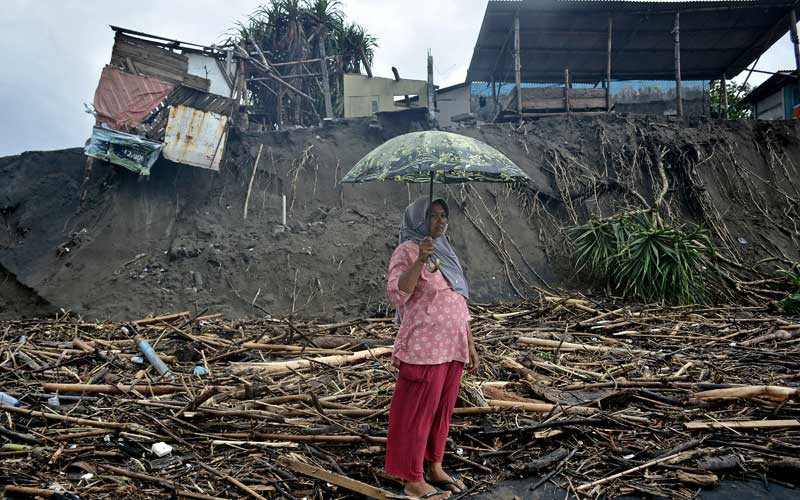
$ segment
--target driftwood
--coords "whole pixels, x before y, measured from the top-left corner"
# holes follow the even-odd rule
[[[81,497],[107,500],[127,497],[134,489],[141,497],[239,498],[349,498],[360,488],[388,493],[398,482],[381,472],[389,410],[396,374],[389,355],[398,327],[390,318],[358,318],[336,323],[271,318],[231,321],[203,311],[196,317],[186,311],[123,323],[91,323],[67,316],[49,320],[0,321],[0,388],[21,402],[21,408],[0,406],[0,473],[12,487],[36,487],[57,482]],[[800,325],[756,307],[720,306],[668,307],[595,303],[581,297],[552,297],[519,305],[471,305],[472,330],[483,360],[478,374],[465,374],[454,415],[445,467],[458,472],[472,488],[484,489],[513,470],[585,494],[613,497],[632,491],[683,499],[687,490],[711,486],[732,463],[708,460],[736,454],[735,474],[758,478],[765,473],[791,479],[800,437],[800,345],[789,338],[766,346],[766,334],[800,331]],[[137,333],[155,348],[175,378],[165,379],[150,365],[134,363]],[[172,453],[159,458],[149,450],[160,441],[172,446]],[[311,476],[282,465],[283,457],[305,465]],[[95,478],[81,481],[79,477],[91,471],[94,466]]]

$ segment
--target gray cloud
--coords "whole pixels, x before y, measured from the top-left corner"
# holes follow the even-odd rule
[[[94,0],[3,0],[3,15],[0,19],[0,106],[4,114],[0,121],[0,157],[29,150],[43,150],[82,146],[90,133],[93,119],[83,112],[83,102],[91,103],[100,71],[109,59],[113,38],[110,24],[198,43],[214,43],[239,20],[263,2],[256,0],[230,0],[223,2],[208,0],[139,0],[125,3]],[[426,49],[431,48],[434,56],[436,84],[447,86],[464,80],[485,9],[486,0],[346,0],[342,3],[349,18],[363,25],[380,40],[373,71],[377,76],[391,76],[391,67],[396,66],[404,78],[426,78]],[[757,68],[770,71],[794,68],[792,47],[787,35],[763,56]],[[749,81],[756,84],[768,76],[754,74]]]

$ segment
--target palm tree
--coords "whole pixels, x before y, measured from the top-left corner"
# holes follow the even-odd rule
[[[342,83],[344,73],[361,73],[361,63],[371,64],[377,40],[361,26],[354,23],[347,23],[340,0],[272,0],[258,8],[244,21],[237,24],[232,36],[237,44],[253,49],[252,44],[256,43],[271,64],[288,63],[310,59],[321,52],[320,41],[324,40],[324,52],[334,63],[326,61],[329,83],[333,84],[332,99],[336,115],[341,116],[343,108]],[[299,95],[273,80],[256,80],[257,74],[250,75],[248,85],[250,92],[251,113],[268,118],[270,122],[280,122],[287,118],[283,113],[284,106],[291,100],[294,113],[289,121],[298,124],[309,121],[303,116],[310,116],[312,122],[319,119],[315,109],[320,109],[323,104],[322,84],[316,79],[319,74],[315,63],[272,66],[274,72],[310,97],[315,101],[301,100]]]

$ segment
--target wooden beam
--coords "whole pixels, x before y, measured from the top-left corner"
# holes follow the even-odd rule
[[[607,50],[606,82],[606,102],[607,112],[611,112],[611,92],[610,88],[611,78],[611,60],[612,40],[613,18],[609,15],[608,19]]]
[[[430,124],[434,124],[435,120],[434,84],[433,75],[433,57],[429,48],[428,50],[427,61],[427,96],[428,118]]]
[[[674,30],[673,29],[675,44],[674,50],[675,58],[675,74],[676,96],[676,113],[679,117],[683,116],[682,94],[681,81],[681,68],[680,45],[680,14],[678,11],[675,15]]]
[[[322,88],[324,97],[325,113],[325,117],[331,119],[333,118],[333,111],[330,90],[330,86],[327,63],[325,43],[326,39],[326,31],[324,26],[320,26],[319,33],[319,46],[320,62],[322,77]]]
[[[795,61],[796,64],[795,69],[795,75],[800,77],[800,41],[798,37],[797,22],[797,18],[794,6],[790,11],[790,30],[791,38],[793,45]],[[800,82],[797,82],[799,86]]]
[[[517,100],[517,105],[518,121],[522,123],[522,111],[523,113],[522,105],[521,82],[520,44],[520,34],[519,15],[514,15],[514,56],[515,78],[515,84]]]
[[[363,48],[360,48],[361,61],[363,62],[368,77],[371,78],[373,77],[372,71]]]
[[[721,80],[720,114],[723,119],[728,119],[728,104],[727,83],[727,79],[725,74],[723,74]]]
[[[388,500],[396,498],[403,498],[377,487],[331,472],[325,470],[308,464],[287,458],[281,458],[278,463],[292,471],[330,483],[377,500]]]

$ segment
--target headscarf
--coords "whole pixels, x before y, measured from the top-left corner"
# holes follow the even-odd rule
[[[433,239],[434,247],[434,257],[440,259],[440,271],[452,289],[466,298],[469,298],[468,285],[459,260],[447,237],[443,235]],[[428,235],[428,212],[430,208],[429,196],[422,196],[411,203],[405,210],[400,229],[400,243],[410,240],[419,244]],[[444,207],[445,213],[449,218],[449,210],[445,201],[441,198],[434,199],[434,203],[438,202]]]

